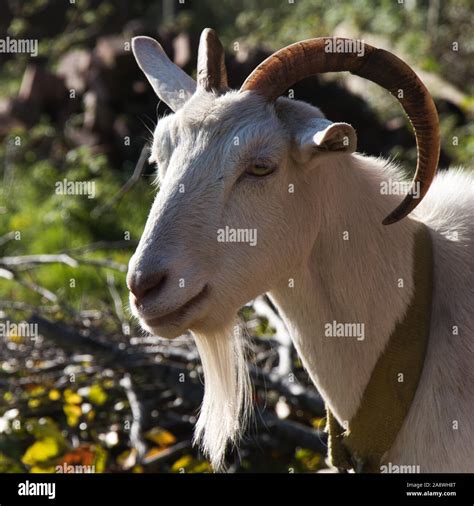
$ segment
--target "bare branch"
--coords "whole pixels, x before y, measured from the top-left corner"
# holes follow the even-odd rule
[[[14,279],[14,273],[11,271],[6,269],[0,268],[0,277],[10,280]]]
[[[146,472],[155,472],[159,470],[160,466],[176,460],[183,454],[191,450],[192,446],[192,440],[184,440],[170,447],[163,450],[158,454],[151,457],[144,458],[141,465],[145,467]]]
[[[278,440],[288,440],[296,447],[307,448],[315,452],[326,454],[327,450],[326,442],[327,436],[325,432],[318,429],[312,429],[305,426],[300,423],[288,420],[282,420],[267,411],[262,414],[262,420],[267,430],[272,433],[272,436]]]
[[[58,305],[44,306],[46,305],[38,306],[20,301],[6,300],[0,300],[0,308],[11,309],[21,311],[37,312],[56,313],[61,309]]]
[[[15,232],[13,231],[11,231],[6,234],[0,237],[0,246],[1,246],[12,240],[15,236]]]
[[[74,258],[79,264],[90,265],[105,268],[116,270],[123,273],[127,273],[127,265],[116,262],[111,260],[103,259],[96,259],[80,257],[76,257]]]
[[[45,288],[31,281],[25,280],[20,278],[16,275],[14,279],[17,282],[28,289],[37,293],[51,302],[56,303],[58,300],[57,296],[52,292]]]
[[[134,390],[131,375],[126,373],[120,381],[120,384],[123,388],[126,394],[130,407],[132,415],[132,424],[130,428],[130,441],[131,445],[137,452],[138,462],[141,462],[146,450],[146,445],[143,437],[142,428],[142,419],[143,421],[142,407]]]
[[[36,264],[62,263],[67,265],[71,267],[78,267],[78,262],[74,259],[68,255],[64,254],[53,255],[49,254],[42,254],[40,255],[34,255],[16,256],[4,257],[0,258],[0,264],[7,267],[11,266],[16,267],[25,265],[29,267]]]
[[[254,309],[257,314],[267,318],[269,325],[275,329],[274,340],[278,342],[278,353],[279,357],[278,372],[281,376],[288,377],[292,370],[292,359],[291,355],[292,345],[288,330],[287,330],[286,326],[276,310],[266,297],[259,297],[254,302]]]
[[[63,253],[61,254],[53,254],[33,255],[9,257],[4,257],[0,258],[0,266],[2,265],[8,267],[20,267],[16,270],[26,270],[38,265],[44,264],[59,263],[75,268],[81,264],[86,265],[92,265],[116,270],[120,272],[127,272],[127,266],[125,265],[111,260],[79,257],[73,257]]]

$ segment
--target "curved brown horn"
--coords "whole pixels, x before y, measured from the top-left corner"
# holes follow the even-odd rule
[[[215,31],[210,28],[205,28],[201,34],[198,52],[197,81],[199,86],[203,88],[207,91],[221,91],[227,88],[227,75],[224,61],[225,55],[223,47]]]
[[[241,87],[241,91],[256,91],[270,101],[275,100],[287,89],[303,79],[319,73],[347,71],[376,83],[386,89],[400,101],[414,129],[417,143],[417,166],[410,190],[398,207],[383,220],[384,225],[395,223],[409,214],[421,201],[428,190],[436,171],[439,158],[440,144],[439,121],[435,105],[427,89],[412,69],[400,59],[389,52],[355,40],[340,38],[329,38],[323,37],[302,41],[283,48],[269,57],[254,70]],[[363,49],[363,51],[351,51],[337,52],[338,47]]]

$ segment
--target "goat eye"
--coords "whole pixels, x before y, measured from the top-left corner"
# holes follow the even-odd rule
[[[274,166],[270,166],[261,164],[255,164],[251,166],[246,170],[246,174],[248,174],[254,176],[261,177],[266,176],[274,172],[275,168]]]

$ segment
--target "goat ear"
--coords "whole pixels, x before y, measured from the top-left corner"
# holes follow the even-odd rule
[[[196,82],[168,58],[161,45],[155,40],[149,37],[140,36],[132,38],[132,50],[135,58],[139,66],[144,73],[154,90],[157,96],[164,102],[174,111],[182,107],[187,100],[192,96],[196,89]]]
[[[357,146],[357,138],[356,133],[352,126],[346,123],[333,123],[324,118],[314,118],[308,122],[297,136],[297,141],[301,149],[305,154],[310,155],[318,153],[337,152],[342,152],[351,153],[355,151]]]

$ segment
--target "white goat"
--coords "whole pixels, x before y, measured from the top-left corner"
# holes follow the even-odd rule
[[[136,252],[131,260],[127,279],[133,312],[148,331],[171,339],[190,329],[194,335],[202,360],[205,378],[205,395],[195,434],[217,469],[221,466],[227,444],[236,442],[249,408],[249,383],[242,338],[233,331],[236,312],[243,305],[266,291],[281,312],[303,364],[340,425],[355,416],[373,372],[397,325],[405,316],[412,301],[418,265],[414,259],[415,237],[423,223],[428,227],[433,249],[433,288],[426,357],[414,398],[394,441],[379,464],[416,465],[421,472],[474,471],[474,398],[473,237],[474,233],[473,176],[456,169],[434,177],[439,154],[438,118],[430,95],[410,68],[390,53],[364,45],[365,54],[326,52],[328,39],[312,39],[281,50],[257,68],[238,92],[228,90],[222,48],[213,30],[205,30],[200,40],[197,84],[167,58],[158,42],[143,36],[132,40],[135,58],[159,97],[175,111],[159,121],[154,134],[151,159],[157,164],[160,187]],[[355,154],[356,134],[349,124],[331,123],[313,106],[278,96],[300,79],[320,72],[348,70],[384,86],[399,98],[414,126],[418,145],[418,165],[412,188],[400,205],[400,195],[382,190],[387,183],[393,188],[401,183],[397,168],[385,160]],[[333,321],[364,323],[363,338],[327,337],[326,326]],[[244,232],[257,233],[253,247]]]

